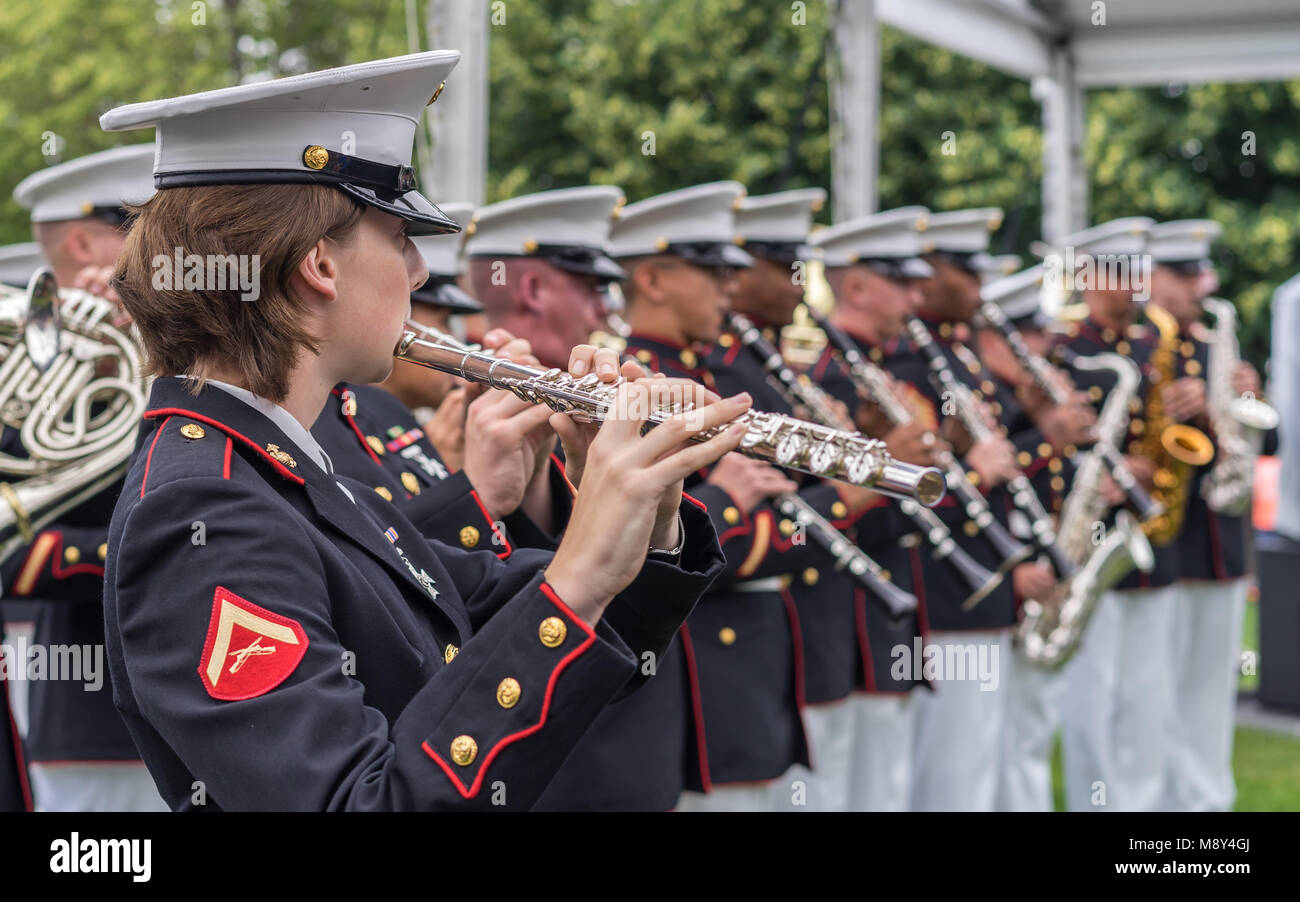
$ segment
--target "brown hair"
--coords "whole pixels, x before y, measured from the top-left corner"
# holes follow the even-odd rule
[[[111,282],[137,326],[145,349],[147,371],[154,376],[189,375],[195,394],[215,369],[236,371],[249,391],[278,403],[287,395],[289,374],[302,350],[318,353],[316,341],[304,325],[306,307],[290,290],[291,275],[315,243],[324,237],[344,243],[351,236],[366,208],[332,186],[275,184],[185,187],[160,190],[145,204],[132,209],[134,221]],[[185,288],[177,271],[175,284],[159,286],[154,281],[160,259],[174,260],[178,247],[182,255],[198,255],[204,259],[259,256],[258,297],[243,301],[240,286]]]

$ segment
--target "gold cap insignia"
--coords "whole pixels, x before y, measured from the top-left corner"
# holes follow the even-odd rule
[[[304,150],[303,155],[303,161],[306,166],[313,170],[321,170],[328,164],[330,157],[329,151],[318,145],[311,145]]]

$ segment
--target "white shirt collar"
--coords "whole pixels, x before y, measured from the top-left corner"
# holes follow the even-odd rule
[[[208,378],[205,383],[217,387],[237,398],[264,415],[279,427],[289,439],[310,456],[317,465],[328,474],[333,475],[332,461],[311,434],[295,417],[282,407],[241,387]]]

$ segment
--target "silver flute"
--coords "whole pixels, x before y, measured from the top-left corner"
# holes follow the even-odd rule
[[[855,433],[838,430],[786,416],[749,409],[736,420],[747,427],[738,450],[743,455],[821,477],[837,479],[895,497],[931,506],[941,501],[946,488],[940,471],[896,461],[880,442]],[[578,378],[558,368],[544,369],[525,366],[497,357],[480,346],[466,344],[445,333],[410,322],[394,349],[394,357],[507,391],[528,402],[544,404],[581,422],[601,423],[615,410],[618,385],[625,380],[603,383],[594,373]],[[678,401],[651,406],[645,418],[652,426],[691,410],[691,404]],[[722,433],[731,423],[708,429],[697,429],[688,436],[700,443]]]

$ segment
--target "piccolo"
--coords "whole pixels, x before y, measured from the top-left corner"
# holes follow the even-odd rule
[[[824,315],[808,307],[808,313],[813,321],[826,335],[830,346],[846,369],[860,398],[877,405],[885,417],[896,426],[909,425],[914,418],[911,410],[892,392],[887,372],[863,358],[852,339]],[[967,515],[1003,562],[997,570],[1003,574],[1026,560],[1033,554],[1033,549],[1016,540],[994,516],[985,497],[969,481],[965,469],[950,452],[945,450],[935,455],[939,465],[945,471],[948,486],[955,494]]]
[[[1047,359],[1032,352],[1019,332],[995,302],[983,301],[979,312],[983,321],[1001,334],[1017,360],[1052,404],[1058,406],[1070,403],[1069,393],[1054,379],[1055,369]],[[1105,442],[1099,449],[1115,482],[1124,493],[1129,504],[1142,522],[1162,513],[1161,507],[1140,484],[1117,449]],[[1066,360],[1067,365],[1073,366],[1072,360]]]
[[[931,506],[941,500],[946,489],[940,471],[895,461],[880,442],[852,432],[838,430],[786,416],[749,409],[732,423],[689,432],[690,440],[705,442],[738,422],[746,428],[737,452],[746,456],[821,477],[838,479],[885,494]],[[617,392],[622,380],[603,382],[593,373],[578,378],[558,368],[544,369],[526,366],[498,357],[476,345],[468,345],[440,331],[410,323],[393,350],[394,357],[512,393],[530,403],[543,404],[580,422],[599,423],[617,412]],[[657,425],[691,410],[691,403],[679,400],[650,406],[646,411],[647,426]]]
[[[969,387],[954,376],[943,352],[937,346],[924,323],[915,317],[908,319],[907,327],[915,347],[927,362],[928,374],[934,388],[939,395],[953,400],[957,415],[974,443],[993,438],[993,432],[984,421],[978,403]],[[1074,572],[1075,568],[1058,547],[1052,521],[1040,501],[1031,483],[1023,473],[1018,472],[1008,483],[1013,503],[1028,517],[1035,544],[1047,555],[1059,576],[1063,578]]]

